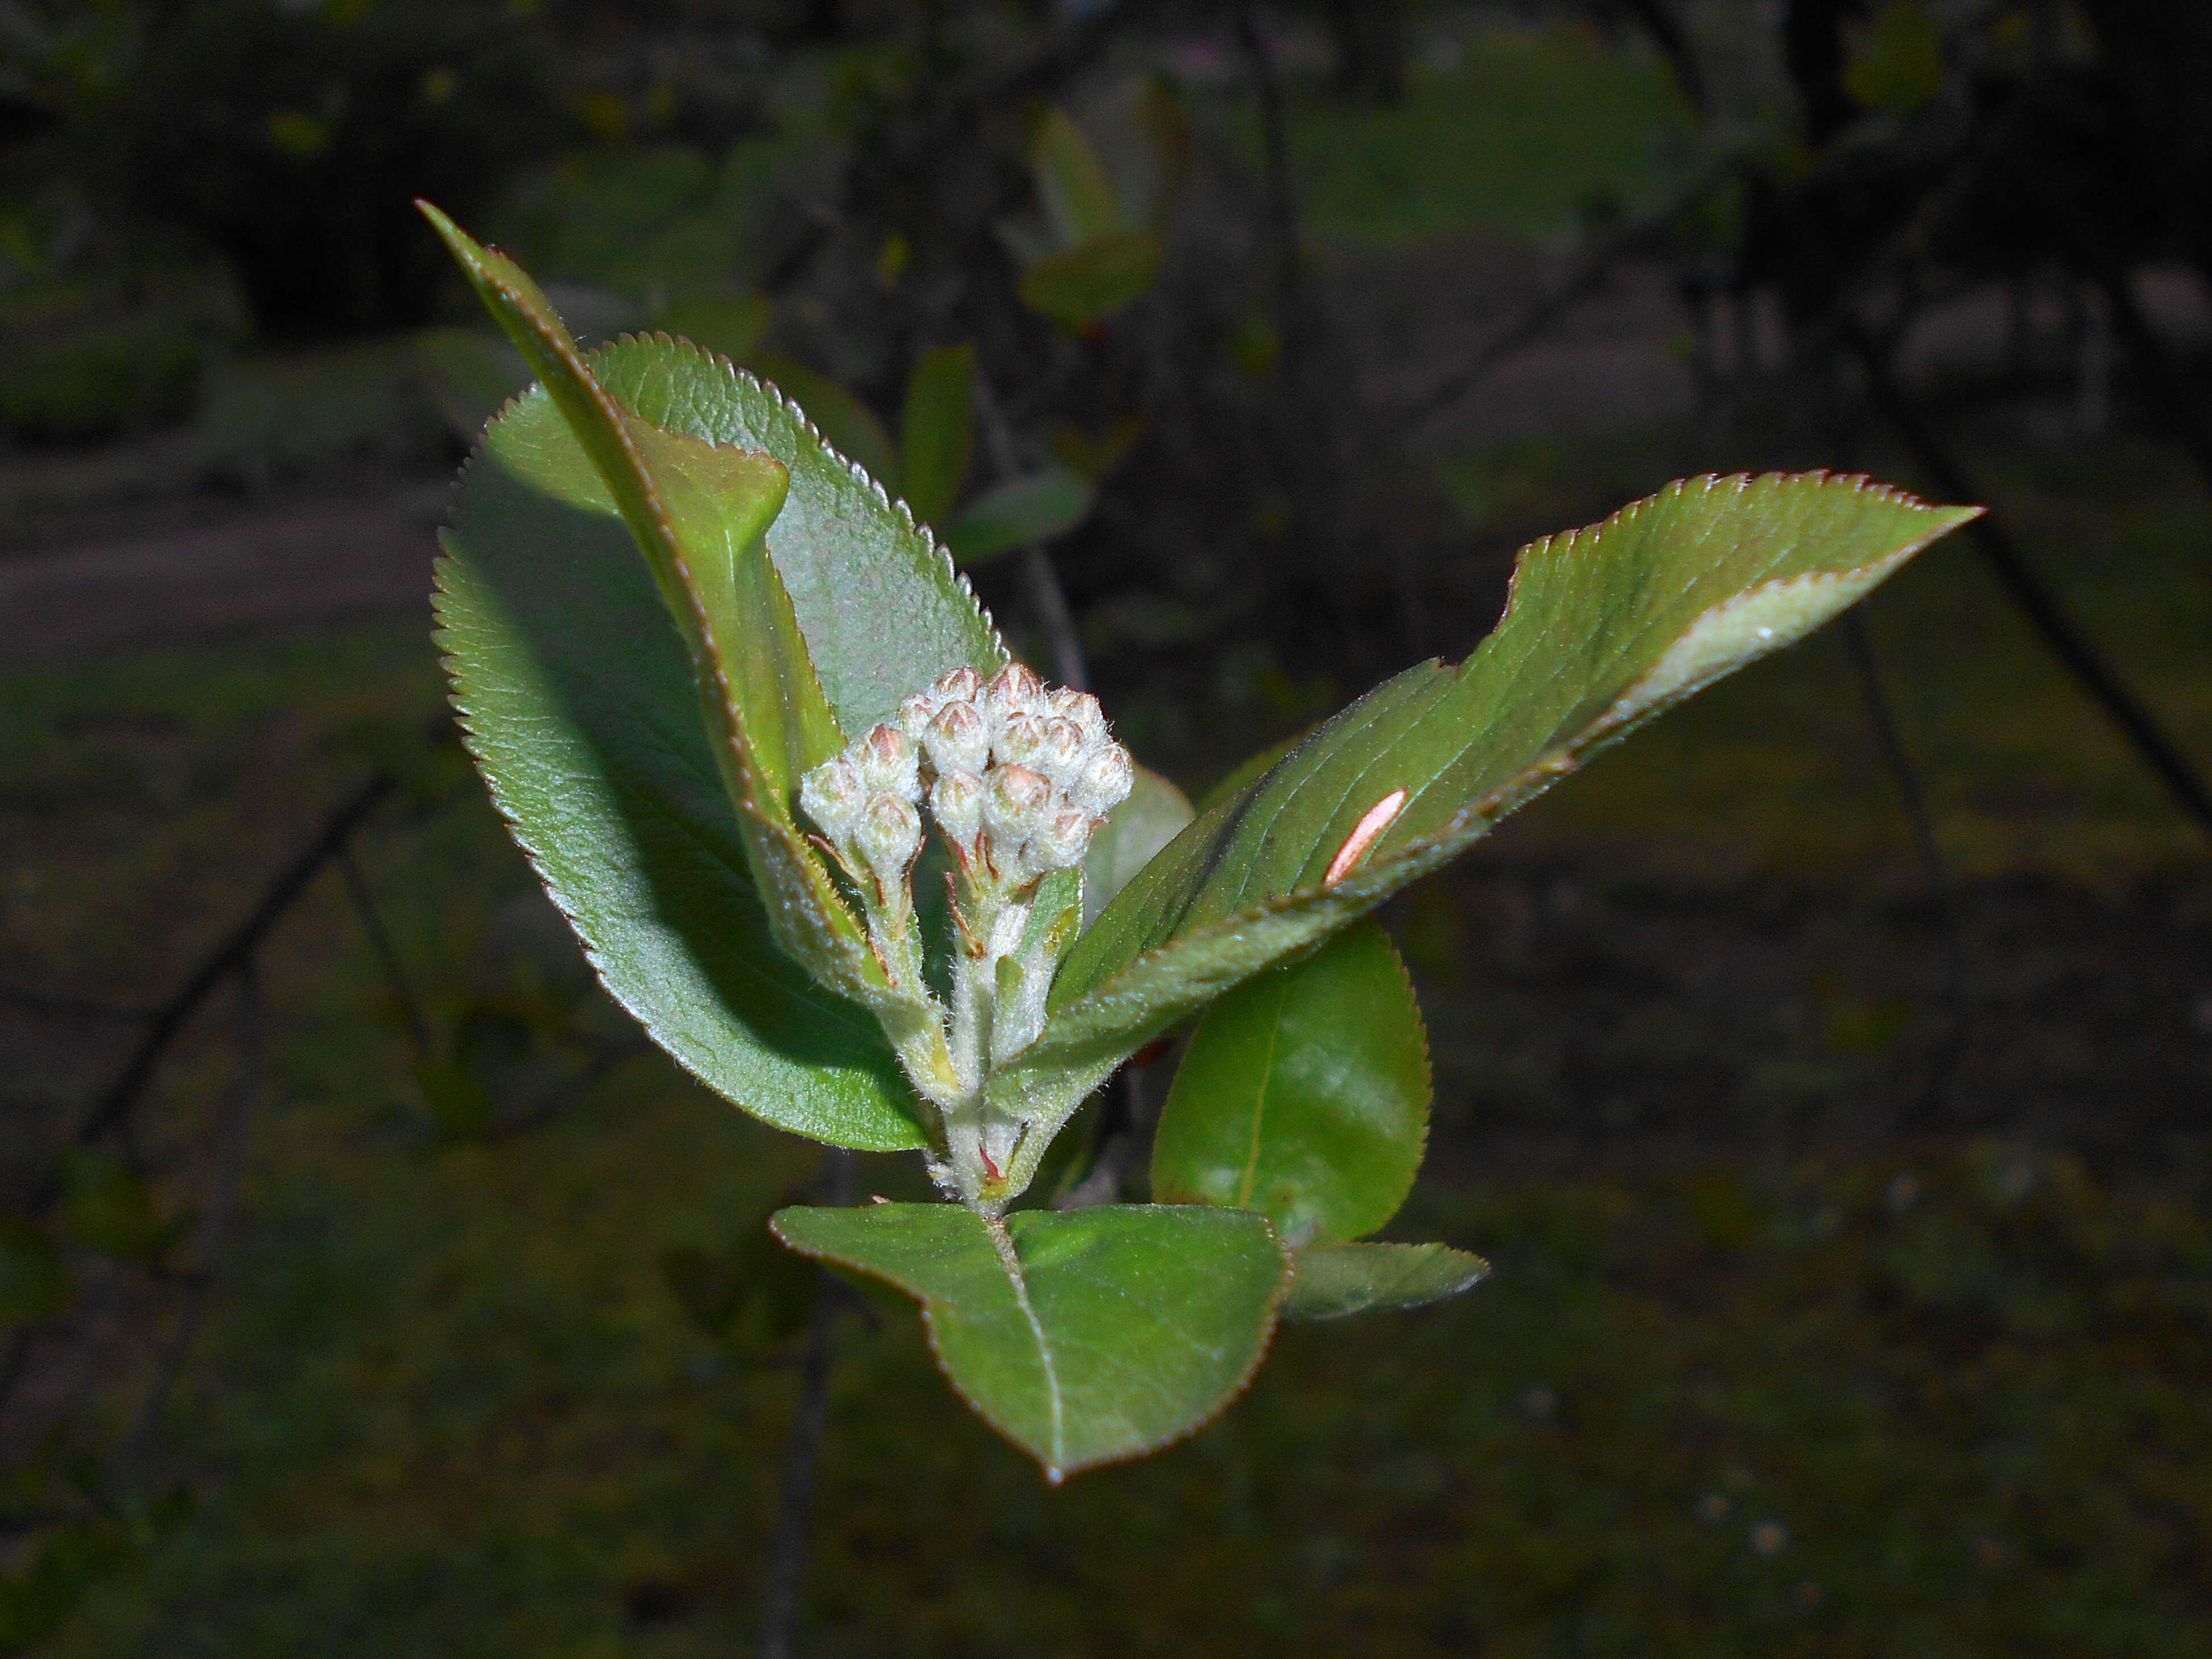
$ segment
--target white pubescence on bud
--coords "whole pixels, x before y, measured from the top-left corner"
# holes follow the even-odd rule
[[[1128,795],[1133,782],[1133,765],[1126,750],[1109,741],[1091,753],[1068,791],[1069,799],[1096,820],[1102,820]]]
[[[1019,764],[1004,764],[993,767],[983,801],[983,820],[995,851],[1017,855],[1024,842],[1042,824],[1054,797],[1049,781],[1040,774]]]
[[[1070,806],[1057,813],[1032,836],[1024,851],[1024,865],[1037,877],[1079,864],[1085,852],[1092,832],[1092,822],[1080,807]]]
[[[930,810],[943,836],[963,854],[972,849],[982,826],[984,782],[977,772],[972,770],[941,769],[929,795]]]
[[[859,778],[872,796],[888,794],[909,802],[918,800],[921,792],[919,774],[920,751],[917,744],[896,726],[887,723],[876,726],[860,741],[855,763]]]
[[[941,1039],[935,1062],[894,1040],[918,1089],[941,1113],[946,1159],[933,1170],[950,1194],[986,1206],[1005,1201],[1000,1174],[1025,1127],[982,1105],[982,1084],[991,1067],[1024,1048],[1040,1030],[1054,967],[1073,933],[1074,911],[1031,919],[1046,877],[1079,866],[1097,829],[1130,792],[1134,769],[1127,751],[1113,740],[1097,698],[1069,689],[1048,689],[1024,665],[1010,664],[986,681],[970,667],[955,668],[802,780],[799,802],[833,848],[857,890],[878,957]],[[924,983],[910,882],[928,822],[953,853],[951,1005],[939,1006]]]
[[[973,702],[963,700],[945,702],[921,730],[921,741],[929,764],[939,777],[956,772],[981,774],[988,764],[992,748],[991,730],[984,714]]]
[[[848,839],[869,795],[856,768],[847,757],[840,754],[805,775],[800,784],[799,802],[805,811],[834,843]]]
[[[852,838],[869,871],[885,891],[905,881],[908,869],[921,848],[923,836],[921,820],[913,804],[900,796],[886,793],[876,795],[867,802]]]

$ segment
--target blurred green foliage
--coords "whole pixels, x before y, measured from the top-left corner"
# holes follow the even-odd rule
[[[1484,28],[1455,38],[1458,66],[1416,75],[1401,104],[1377,108],[1303,99],[1291,106],[1288,135],[1307,222],[1320,239],[1356,246],[1393,249],[1471,230],[1516,240],[1551,240],[1637,210],[1662,193],[1692,140],[1691,113],[1669,72],[1656,58],[1617,48],[1585,27],[1560,24],[1534,28]],[[1256,154],[1256,128],[1247,129]]]

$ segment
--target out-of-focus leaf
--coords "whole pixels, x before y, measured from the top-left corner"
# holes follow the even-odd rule
[[[1152,1193],[1164,1203],[1206,1203],[1261,1211],[1293,1249],[1356,1238],[1383,1225],[1404,1201],[1422,1160],[1431,1093],[1426,1038],[1412,986],[1386,934],[1370,919],[1343,931],[1315,955],[1254,976],[1212,1004],[1192,1035],[1158,1124],[1152,1168]]]
[[[1936,508],[1863,480],[1814,475],[1701,479],[1676,484],[1596,526],[1545,539],[1522,551],[1504,617],[1460,668],[1424,664],[1388,682],[1316,728],[1280,760],[1203,814],[1126,887],[1072,950],[1054,987],[1054,1010],[1038,1042],[993,1077],[993,1095],[1020,1115],[1054,1127],[1120,1060],[1256,971],[1311,945],[1465,849],[1506,814],[1578,768],[1589,754],[1737,667],[1790,643],[1862,597],[1916,552],[1972,517],[1978,508]]]
[[[775,1233],[797,1251],[881,1278],[920,1299],[933,1347],[951,1384],[990,1424],[1037,1460],[1053,1482],[1081,1468],[1143,1455],[1204,1425],[1239,1393],[1263,1356],[1289,1265],[1265,1219],[1249,1212],[1201,1207],[1119,1206],[1017,1212],[996,1228],[964,1206],[945,1204],[880,1204],[847,1209],[787,1209],[773,1218]]]
[[[13,1214],[0,1212],[0,1325],[13,1325],[54,1317],[67,1310],[75,1297],[74,1278],[51,1237],[31,1222]]]
[[[888,433],[874,413],[840,382],[781,353],[762,353],[754,357],[751,367],[799,408],[831,447],[860,466],[894,495],[901,494],[902,483],[899,458]]]
[[[469,329],[442,327],[422,331],[415,337],[414,349],[424,386],[447,426],[462,443],[473,445],[500,408],[530,385],[533,377],[521,356],[508,342]]]
[[[161,1218],[144,1181],[120,1160],[87,1148],[73,1148],[62,1160],[58,1221],[64,1235],[86,1249],[140,1266],[154,1266],[165,1257],[191,1224],[185,1218]]]
[[[1158,235],[1148,231],[1117,229],[1037,259],[1023,270],[1018,285],[1022,299],[1035,310],[1074,331],[1105,320],[1144,297],[1158,282],[1165,251]]]
[[[1445,1299],[1465,1291],[1488,1274],[1488,1264],[1480,1257],[1442,1244],[1339,1243],[1310,1246],[1297,1254],[1295,1276],[1283,1318],[1303,1322],[1334,1319],[1364,1312],[1399,1310]]]
[[[1147,422],[1142,413],[1133,412],[1116,417],[1101,434],[1095,437],[1072,425],[1060,423],[1046,433],[1046,443],[1054,456],[1073,471],[1097,482],[1116,471],[1133,453],[1147,431]]]
[[[1032,168],[1041,203],[1061,247],[1072,247],[1123,229],[1121,210],[1097,150],[1082,131],[1063,111],[1054,106],[1040,125],[1032,149]]]
[[[657,328],[738,364],[746,362],[757,348],[775,316],[774,302],[763,295],[751,292],[736,295],[700,294],[678,296],[664,307],[655,322]]]
[[[916,518],[933,525],[944,523],[957,503],[970,470],[973,447],[973,387],[975,353],[972,342],[925,350],[915,361],[907,383],[901,428],[901,474],[904,497]]]
[[[1074,529],[1088,516],[1096,495],[1090,481],[1073,472],[1054,465],[999,484],[975,499],[951,524],[945,538],[957,565],[969,566],[1027,545],[1049,541]]]
[[[1945,83],[1944,49],[1941,29],[1923,0],[1889,0],[1880,7],[1844,72],[1844,88],[1862,107],[1909,115],[1941,94]]]
[[[1189,801],[1170,781],[1139,765],[1135,769],[1130,794],[1109,815],[1104,826],[1094,834],[1083,864],[1083,926],[1089,927],[1112,898],[1149,860],[1191,821],[1194,814]]]

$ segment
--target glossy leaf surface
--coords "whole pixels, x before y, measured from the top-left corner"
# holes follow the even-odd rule
[[[1284,1291],[1289,1264],[1266,1221],[1251,1212],[1198,1207],[1103,1206],[1072,1212],[1025,1211],[1007,1218],[1000,1231],[961,1205],[882,1204],[848,1209],[788,1209],[774,1217],[775,1233],[795,1250],[883,1279],[921,1300],[932,1345],[952,1385],[992,1425],[1033,1455],[1053,1480],[1085,1468],[1139,1455],[1200,1427],[1236,1397],[1261,1359]]]
[[[1308,1323],[1366,1312],[1400,1310],[1449,1298],[1470,1288],[1488,1274],[1489,1266],[1482,1258],[1439,1243],[1337,1243],[1312,1246],[1297,1254],[1295,1279],[1283,1313],[1284,1319]]]
[[[1422,1159],[1431,1090],[1425,1034],[1410,981],[1386,933],[1370,919],[1345,930],[1313,957],[1257,975],[1213,1003],[1192,1035],[1158,1124],[1152,1169],[1152,1192],[1164,1202],[1220,1205],[1265,1213],[1291,1248],[1353,1239],[1382,1226],[1405,1201]]]
[[[957,565],[967,567],[1030,544],[1049,541],[1079,526],[1089,514],[1096,494],[1092,483],[1080,475],[1064,467],[1050,466],[1034,473],[1007,480],[979,495],[952,523],[946,532],[946,542]]]
[[[1025,267],[1018,283],[1021,297],[1034,309],[1073,330],[1105,320],[1143,297],[1158,283],[1165,252],[1159,238],[1149,231],[1115,230],[1045,256]]]
[[[1040,1040],[994,1083],[1002,1097],[1037,1111],[1103,1077],[1119,1059],[1260,969],[1306,947],[1462,851],[1505,815],[1578,767],[1590,752],[1726,673],[1799,638],[1862,597],[1916,552],[1975,514],[1976,508],[1936,508],[1863,480],[1814,475],[1689,480],[1633,505],[1601,524],[1537,542],[1522,553],[1505,616],[1460,668],[1424,664],[1389,681],[1317,727],[1279,761],[1204,814],[1117,896],[1071,951],[1054,990],[1054,1012]]]
[[[975,347],[971,342],[927,350],[918,357],[908,378],[901,422],[901,479],[903,496],[916,518],[933,525],[944,525],[957,503],[969,476],[973,452]]]

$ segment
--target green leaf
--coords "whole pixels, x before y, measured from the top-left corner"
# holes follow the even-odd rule
[[[1143,298],[1156,285],[1165,254],[1158,235],[1147,231],[1117,230],[1092,237],[1078,245],[1045,256],[1025,267],[1018,281],[1019,295],[1031,308],[1074,331],[1101,322]]]
[[[767,535],[767,548],[791,599],[820,681],[843,731],[855,734],[894,714],[901,700],[955,668],[968,665],[988,677],[1007,660],[1004,647],[946,555],[878,483],[830,446],[799,410],[751,376],[675,342],[631,339],[594,352],[591,364],[605,386],[648,422],[724,445],[764,453],[783,464],[792,477],[788,498]]]
[[[1522,553],[1505,616],[1460,668],[1424,664],[1389,681],[1315,729],[1290,752],[1202,815],[1126,887],[1070,951],[1052,992],[1054,1012],[1038,1041],[992,1079],[994,1098],[1051,1128],[1126,1055],[1261,969],[1310,946],[1464,850],[1507,814],[1582,765],[1589,754],[1728,672],[1794,641],[1857,600],[1918,550],[1974,516],[1978,508],[1936,508],[1865,480],[1814,474],[1680,482],[1594,526],[1538,541]]]
[[[858,465],[894,495],[901,493],[902,481],[899,456],[879,418],[856,396],[835,379],[781,353],[757,355],[750,367],[798,406],[831,447]]]
[[[738,364],[751,357],[774,318],[775,303],[761,293],[749,292],[737,295],[701,294],[679,296],[668,303],[655,320],[656,328]]]
[[[1295,1278],[1282,1316],[1286,1320],[1310,1323],[1364,1312],[1399,1310],[1445,1299],[1468,1290],[1488,1274],[1488,1264],[1478,1256],[1440,1244],[1339,1243],[1312,1246],[1297,1254]]]
[[[52,1318],[66,1311],[74,1299],[75,1284],[68,1266],[51,1237],[29,1220],[0,1211],[0,1327]]]
[[[1385,933],[1370,919],[1345,930],[1313,957],[1257,975],[1214,1002],[1194,1033],[1171,1087],[1157,1130],[1152,1169],[1152,1192],[1162,1202],[1213,1204],[1263,1212],[1291,1248],[1353,1239],[1384,1225],[1409,1193],[1423,1155],[1431,1092],[1426,1037],[1411,984]]]
[[[1066,468],[1055,465],[1002,483],[979,496],[955,520],[946,532],[945,541],[957,565],[969,566],[1030,544],[1049,541],[1079,526],[1088,515],[1096,494],[1091,481]]]
[[[1240,1392],[1261,1359],[1284,1290],[1288,1262],[1264,1218],[1249,1212],[1200,1207],[1103,1206],[1072,1212],[1025,1211],[992,1224],[964,1206],[945,1204],[879,1204],[849,1209],[787,1209],[772,1219],[777,1236],[799,1252],[880,1278],[920,1299],[933,1350],[953,1386],[991,1425],[1036,1458],[1054,1483],[1076,1470],[1143,1455],[1202,1426]]]
[[[1039,127],[1032,149],[1031,164],[1040,200],[1060,246],[1071,247],[1123,229],[1121,209],[1099,155],[1091,141],[1060,108],[1050,107]]]
[[[904,498],[916,518],[929,524],[943,524],[956,505],[970,471],[973,445],[973,390],[975,350],[972,342],[926,350],[915,362],[908,379],[901,425],[901,472]]]
[[[1104,825],[1094,834],[1083,863],[1083,926],[1090,926],[1110,900],[1195,816],[1189,802],[1175,783],[1139,765],[1134,769],[1131,793],[1110,813]]]
[[[882,1009],[913,1000],[915,989],[892,987],[821,857],[795,822],[797,777],[843,744],[764,536],[787,495],[788,470],[775,458],[657,424],[602,385],[534,282],[504,256],[477,246],[434,208],[422,206],[492,313],[541,379],[540,387],[510,408],[487,435],[489,458],[553,498],[585,512],[617,514],[631,532],[688,651],[696,703],[738,821],[747,864],[768,896],[767,913],[776,941],[826,986]],[[680,356],[685,349],[664,340],[663,352]]]
[[[72,1148],[62,1160],[58,1222],[64,1235],[84,1249],[136,1265],[153,1267],[166,1256],[190,1224],[185,1217],[162,1220],[145,1182],[122,1161],[85,1148]]]
[[[835,1144],[886,1151],[924,1144],[906,1085],[873,1018],[822,988],[775,945],[698,707],[690,658],[622,522],[550,495],[504,465],[495,441],[471,466],[456,508],[434,608],[469,744],[497,805],[611,994],[665,1049],[709,1086],[769,1123]]]

